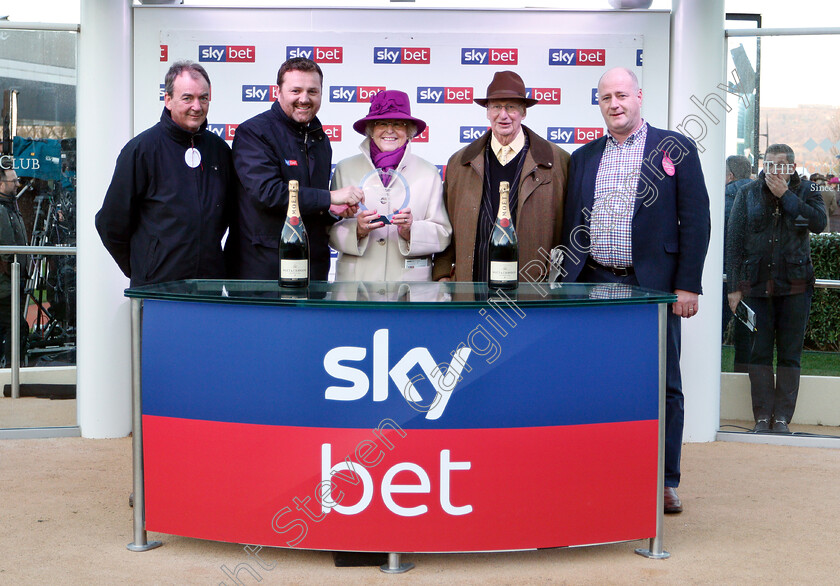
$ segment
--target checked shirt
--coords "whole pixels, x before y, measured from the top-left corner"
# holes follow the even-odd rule
[[[610,267],[625,268],[633,266],[632,251],[632,221],[637,188],[641,169],[648,125],[643,121],[639,129],[632,134],[621,144],[608,134],[604,151],[596,177],[593,210],[590,222],[591,249],[589,254],[599,264]]]

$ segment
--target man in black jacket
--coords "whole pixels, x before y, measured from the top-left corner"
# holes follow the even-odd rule
[[[327,280],[330,262],[328,235],[329,228],[341,214],[346,217],[354,216],[363,193],[357,186],[348,186],[336,191],[329,191],[332,150],[317,115],[321,104],[323,76],[320,66],[307,58],[294,58],[286,61],[279,69],[277,79],[280,95],[270,109],[238,125],[233,145],[234,164],[243,188],[239,190],[225,253],[229,276],[240,279],[278,280],[279,276],[278,246],[288,203],[288,180],[298,180],[300,188],[299,202],[310,243],[310,277],[314,280]]]
[[[174,63],[165,77],[165,106],[159,123],[129,141],[118,157],[113,177],[95,223],[103,243],[133,286],[192,278],[224,278],[224,263],[221,240],[228,225],[228,201],[235,194],[236,179],[229,146],[220,138],[205,129],[210,99],[210,80],[202,65],[183,61]]]
[[[23,219],[17,205],[17,188],[19,183],[13,163],[0,165],[0,245],[11,245],[24,246],[28,245]],[[5,367],[11,367],[12,326],[11,307],[12,284],[11,275],[11,264],[15,255],[1,255],[0,260],[0,342],[1,354],[5,359]],[[25,350],[25,342],[28,336],[28,326],[25,321],[21,310],[18,317],[20,325],[21,351]],[[23,290],[22,284],[25,279],[26,256],[18,254],[18,261],[21,265],[21,293]]]
[[[815,278],[810,253],[810,232],[820,233],[826,225],[826,215],[822,198],[811,182],[800,178],[796,171],[794,152],[787,144],[769,145],[765,154],[765,169],[756,181],[742,188],[737,195],[730,214],[727,239],[728,295],[730,308],[734,311],[742,299],[755,312],[756,330],[748,367],[756,432],[769,431],[786,433],[794,411],[799,388],[800,360]],[[773,362],[775,345],[777,365],[774,381]]]

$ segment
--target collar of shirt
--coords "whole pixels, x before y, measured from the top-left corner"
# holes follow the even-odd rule
[[[619,147],[631,146],[638,140],[645,142],[648,124],[642,118],[640,127],[625,139],[624,143],[619,143],[608,131],[607,136],[608,146]]]
[[[520,127],[520,131],[511,143],[507,145],[502,145],[496,138],[491,132],[491,150],[499,162],[503,165],[518,155],[524,146],[525,142],[524,132]]]

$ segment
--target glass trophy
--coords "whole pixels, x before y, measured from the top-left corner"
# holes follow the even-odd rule
[[[372,222],[381,221],[385,224],[391,224],[395,209],[402,210],[410,205],[410,189],[407,181],[403,175],[395,170],[389,170],[382,173],[382,175],[391,177],[386,187],[380,177],[380,170],[374,169],[363,177],[359,185],[360,189],[364,192],[367,205],[363,202],[359,206],[361,210],[380,209],[386,204],[388,213],[381,214],[379,218],[371,220]]]

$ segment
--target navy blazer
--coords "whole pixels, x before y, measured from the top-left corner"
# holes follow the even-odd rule
[[[647,134],[632,223],[632,251],[634,270],[640,286],[661,291],[672,292],[677,289],[701,293],[701,278],[710,235],[709,199],[696,146],[682,134],[648,126]],[[606,135],[577,149],[571,156],[563,226],[562,247],[564,258],[561,280],[568,282],[576,281],[589,255],[590,244],[589,221],[593,207],[596,176],[607,140]],[[675,166],[675,175],[668,176],[661,165],[665,151]]]

